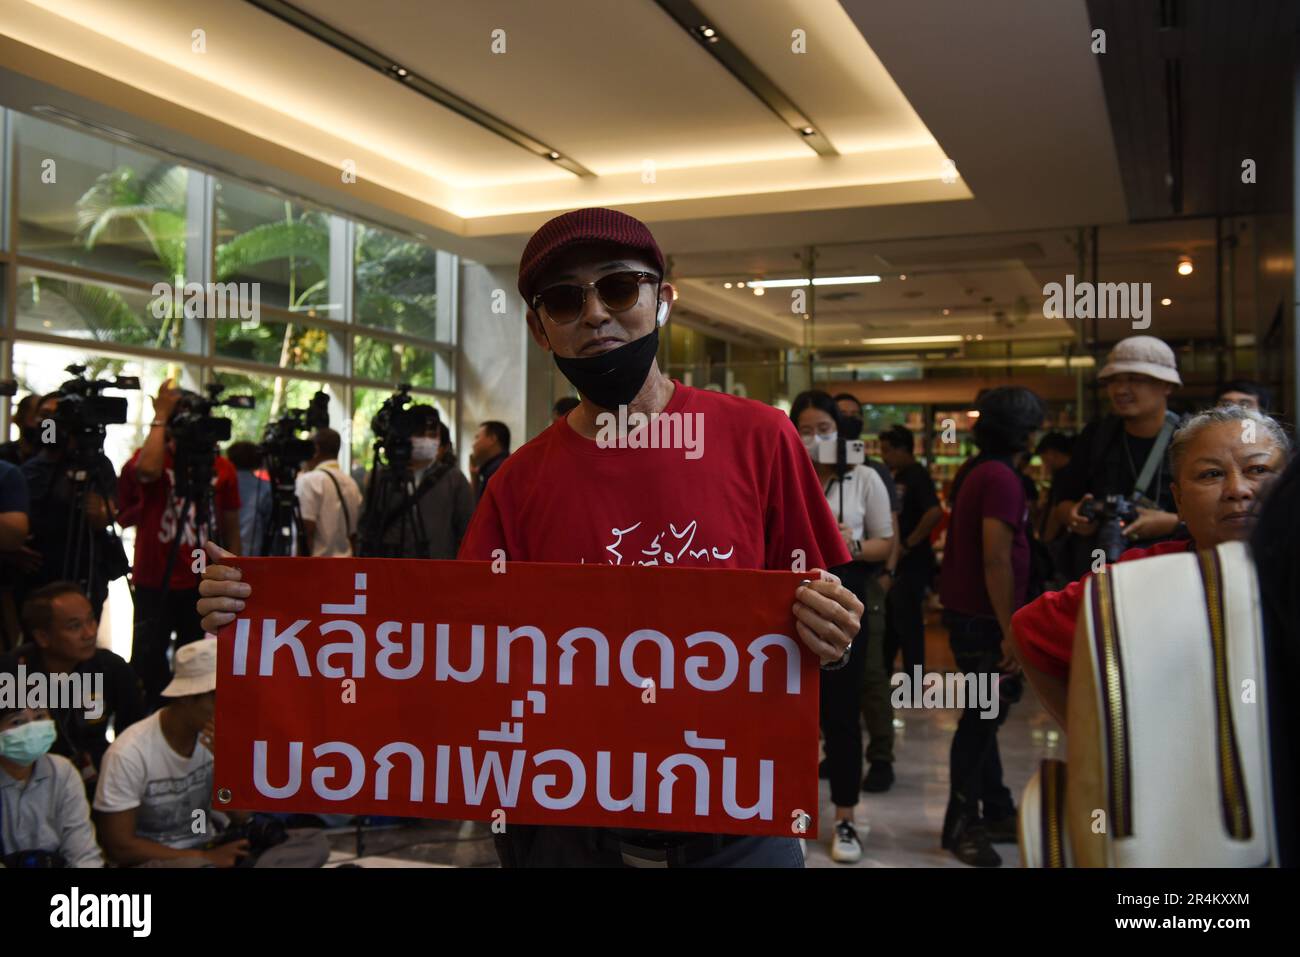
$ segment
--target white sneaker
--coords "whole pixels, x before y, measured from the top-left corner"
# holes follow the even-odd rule
[[[833,861],[840,863],[856,863],[861,859],[863,851],[862,845],[853,822],[843,820],[836,822],[834,833],[831,842],[831,856]]]

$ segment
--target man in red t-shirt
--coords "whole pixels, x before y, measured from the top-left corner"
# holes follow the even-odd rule
[[[673,287],[664,281],[665,258],[645,224],[611,209],[584,209],[558,216],[541,227],[524,249],[518,278],[531,334],[583,397],[580,405],[505,460],[482,496],[457,558],[490,562],[501,553],[510,561],[660,565],[785,570],[808,568],[812,582],[791,595],[798,636],[827,667],[844,665],[864,608],[859,600],[824,569],[850,560],[803,443],[786,415],[760,403],[681,385],[661,373],[655,361],[659,327],[672,307]],[[511,825],[506,834],[496,835],[498,852],[505,866],[607,865],[656,861],[679,866],[803,866],[797,839]],[[696,427],[690,448],[634,448],[603,413],[617,418],[622,413],[679,413]],[[213,562],[205,573],[199,609],[210,632],[232,621],[250,593],[234,569]]]
[[[137,527],[133,573],[135,616],[131,662],[143,685],[150,710],[162,705],[161,692],[172,678],[166,655],[174,632],[178,647],[204,637],[196,608],[199,576],[192,570],[194,549],[217,534],[232,554],[240,553],[238,474],[230,462],[219,455],[215,457],[213,475],[212,516],[207,516],[201,528],[195,529],[195,512],[192,502],[181,516],[182,501],[175,495],[173,461],[175,446],[168,425],[184,393],[167,379],[154,400],[155,413],[146,442],[123,467],[119,481],[120,495]],[[172,563],[168,582],[164,582],[169,557]],[[176,542],[178,526],[181,530],[180,541]]]

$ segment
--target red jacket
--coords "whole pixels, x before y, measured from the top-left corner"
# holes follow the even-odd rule
[[[1046,593],[1017,611],[1012,617],[1012,628],[1016,643],[1025,662],[1041,672],[1064,680],[1068,678],[1077,617],[1090,573],[1059,591]],[[1118,562],[1131,561],[1171,553],[1194,550],[1194,543],[1189,540],[1162,541],[1150,547],[1129,549],[1119,557]]]

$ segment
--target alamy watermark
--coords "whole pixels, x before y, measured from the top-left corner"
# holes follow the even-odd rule
[[[1072,274],[1066,274],[1065,283],[1049,283],[1043,286],[1043,314],[1045,318],[1086,319],[1131,319],[1133,330],[1146,330],[1151,324],[1151,312],[1152,302],[1151,283],[1094,283],[1086,281],[1076,283]]]
[[[181,315],[186,318],[260,320],[260,283],[236,282],[217,283],[179,282],[174,283],[160,282],[154,284],[151,291],[154,298],[150,304],[151,314],[157,319]]]
[[[891,676],[891,704],[895,709],[914,708],[964,710],[976,705],[982,719],[996,719],[1000,710],[1000,699],[998,691],[999,673],[973,672],[923,673],[921,665],[915,665],[911,676],[902,671]]]
[[[103,716],[105,704],[103,672],[85,674],[77,672],[48,675],[43,672],[28,673],[26,665],[19,664],[15,673],[0,673],[0,709],[18,709],[81,710],[88,721],[95,721]]]
[[[700,459],[703,454],[704,432],[704,413],[629,412],[627,405],[620,405],[617,412],[602,412],[595,417],[598,428],[596,443],[601,448],[636,449],[683,449],[687,459]]]

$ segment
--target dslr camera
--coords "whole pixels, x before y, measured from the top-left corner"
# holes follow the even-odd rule
[[[1126,548],[1126,543],[1123,533],[1123,526],[1138,518],[1137,504],[1126,496],[1119,494],[1111,494],[1103,497],[1090,499],[1081,503],[1079,511],[1082,516],[1098,524],[1097,538],[1098,546],[1104,551],[1107,563],[1115,563]]]

